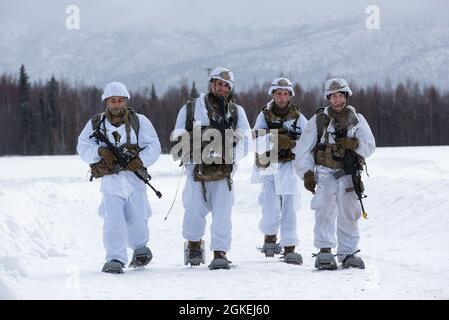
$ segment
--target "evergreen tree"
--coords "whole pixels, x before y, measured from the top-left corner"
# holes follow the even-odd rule
[[[57,109],[58,111],[57,101],[59,85],[54,76],[47,82],[46,89],[46,105],[44,117],[45,125],[45,137],[42,137],[42,140],[47,142],[49,147],[47,151],[54,155],[56,151],[57,139],[57,132],[58,118]]]
[[[158,96],[157,96],[155,87],[154,83],[152,83],[150,95],[150,100],[152,104],[157,102],[158,100]]]
[[[190,93],[190,97],[191,99],[199,97],[199,92],[197,91],[195,81],[192,82],[192,87]]]
[[[25,66],[22,64],[20,68],[19,81],[18,87],[19,91],[19,105],[21,121],[21,132],[22,154],[26,154],[30,151],[29,148],[31,135],[30,133],[33,122],[32,112],[30,102],[30,87],[31,87],[28,74],[26,73]]]
[[[48,81],[30,84],[29,76],[22,64],[19,77],[0,75],[0,106],[3,116],[0,120],[0,135],[4,138],[0,148],[0,155],[15,154],[76,154],[77,139],[86,122],[95,114],[104,110],[104,104],[99,103],[102,90],[94,86],[86,86],[80,85],[70,86],[52,76]],[[449,140],[449,131],[445,128],[449,120],[449,93],[431,85],[423,88],[408,79],[406,83],[398,83],[393,85],[388,80],[383,87],[378,85],[363,87],[352,86],[354,94],[348,102],[364,115],[370,125],[378,146],[446,145]],[[179,86],[171,87],[158,98],[154,84],[138,92],[133,92],[132,107],[148,116],[157,131],[164,152],[169,152],[169,137],[176,121],[178,112],[188,99],[199,97],[195,82],[186,82]],[[250,88],[235,95],[236,101],[244,107],[250,124],[254,124],[262,106],[268,102],[267,88],[271,85],[268,81],[264,84],[255,84]],[[293,100],[300,108],[302,113],[309,119],[314,115],[317,106],[329,104],[321,97],[324,84],[306,89],[297,84],[294,87],[296,95]]]
[[[38,135],[40,138],[40,146],[39,151],[40,149],[40,154],[48,154],[49,146],[48,135],[47,131],[48,131],[47,119],[46,114],[46,108],[47,108],[45,99],[45,95],[43,90],[42,89],[39,93],[38,107],[40,116],[38,128]]]

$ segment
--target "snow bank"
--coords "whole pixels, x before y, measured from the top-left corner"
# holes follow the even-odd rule
[[[4,281],[0,283],[0,298],[17,297],[12,289],[7,285],[28,277],[30,267],[41,260],[64,255],[59,247],[65,245],[61,243],[55,244],[52,238],[55,234],[55,230],[53,230],[54,220],[51,209],[58,203],[66,201],[65,193],[61,188],[62,180],[66,183],[72,181],[73,172],[67,168],[67,157],[5,157],[0,160],[4,168],[14,168],[13,170],[3,171],[0,180],[0,273]]]
[[[0,278],[0,300],[12,300],[17,298],[16,295],[9,286],[7,286]]]

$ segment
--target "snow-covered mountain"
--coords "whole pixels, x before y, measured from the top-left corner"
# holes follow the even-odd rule
[[[17,73],[20,64],[24,63],[33,79],[48,79],[52,74],[72,80],[103,86],[107,81],[120,80],[132,88],[148,87],[154,82],[158,91],[164,91],[171,85],[177,85],[183,81],[190,83],[195,80],[200,89],[205,89],[206,69],[222,65],[230,68],[235,72],[237,90],[249,88],[254,82],[261,83],[269,81],[281,72],[306,86],[322,83],[328,75],[341,75],[361,85],[376,83],[383,84],[387,78],[394,83],[409,78],[447,88],[449,75],[442,66],[449,65],[449,26],[431,22],[431,19],[390,21],[381,24],[380,30],[368,30],[365,26],[366,14],[345,17],[306,19],[284,22],[277,20],[257,24],[217,26],[201,28],[184,29],[174,28],[120,29],[116,31],[93,30],[89,28],[76,31],[59,28],[22,28],[17,31],[2,32],[0,46],[0,72]]]
[[[0,298],[51,299],[261,299],[448,299],[449,233],[449,198],[449,170],[447,166],[449,146],[436,147],[380,148],[367,160],[370,177],[362,176],[368,197],[363,201],[369,217],[360,221],[361,234],[360,253],[366,264],[366,270],[351,269],[317,272],[314,266],[313,228],[314,215],[310,207],[312,194],[301,187],[301,207],[298,213],[299,252],[303,255],[304,264],[300,266],[284,264],[276,258],[268,259],[255,249],[263,244],[263,235],[257,227],[261,214],[257,200],[261,185],[249,184],[253,156],[249,155],[244,159],[234,177],[236,199],[233,211],[233,240],[231,250],[228,255],[236,267],[230,270],[209,271],[206,266],[211,260],[211,252],[207,251],[207,264],[194,268],[184,265],[182,229],[183,212],[181,194],[185,177],[181,180],[179,193],[168,219],[164,220],[174,198],[181,170],[168,155],[163,155],[150,170],[153,177],[152,183],[164,196],[159,200],[148,187],[148,192],[153,214],[150,220],[150,247],[154,254],[153,260],[145,270],[126,269],[124,274],[118,276],[100,273],[104,257],[102,242],[102,220],[96,212],[101,200],[100,181],[88,182],[87,167],[77,156],[0,157],[0,166],[7,169],[0,177]],[[210,245],[210,233],[208,227],[204,239]]]

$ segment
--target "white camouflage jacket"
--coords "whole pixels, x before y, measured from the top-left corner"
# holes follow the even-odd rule
[[[317,125],[317,117],[315,114],[309,121],[305,129],[302,134],[298,144],[295,146],[297,156],[293,164],[297,175],[302,179],[304,178],[304,174],[309,170],[313,172],[315,168],[314,149],[318,142]],[[359,122],[353,126],[349,126],[348,129],[347,137],[351,138],[354,137],[358,139],[358,146],[355,152],[365,158],[369,157],[375,150],[375,139],[367,122],[361,114],[356,112],[352,106],[348,106],[349,110],[354,113]],[[328,127],[324,129],[323,134],[320,140],[321,143],[325,142],[325,138],[326,132],[335,133],[334,122],[332,118],[328,126]],[[318,165],[316,169],[322,173],[333,172],[337,170]],[[329,134],[329,143],[335,143],[334,139],[332,134]],[[325,108],[324,113],[328,115],[329,106]]]

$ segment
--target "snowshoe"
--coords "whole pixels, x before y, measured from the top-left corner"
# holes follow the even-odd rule
[[[148,265],[152,259],[153,256],[151,250],[147,247],[142,247],[144,248],[135,249],[133,255],[132,259],[129,265],[129,267],[135,267],[133,268],[142,267]]]
[[[346,255],[342,261],[342,264],[343,268],[352,268],[365,269],[365,265],[363,259],[355,255],[358,251],[352,254]]]
[[[298,253],[294,252],[294,246],[289,246],[291,247],[286,247],[284,248],[283,257],[284,262],[291,264],[301,265],[303,262],[302,256]]]
[[[314,254],[313,256],[316,257],[315,264],[315,268],[322,270],[335,270],[338,268],[337,265],[334,255],[331,253],[331,249],[329,248],[322,248],[318,254]]]
[[[210,270],[225,269],[230,269],[230,267],[231,261],[228,260],[226,256],[226,253],[222,251],[214,251],[214,259],[213,259],[208,267]]]
[[[186,241],[184,244],[184,261],[185,265],[198,266],[202,263],[203,265],[205,262],[205,244],[203,240],[199,240],[201,241]]]
[[[263,247],[259,249],[261,252],[265,254],[265,257],[274,257],[275,254],[280,254],[282,253],[282,249],[280,246],[280,244],[276,243],[277,237],[276,239],[276,235],[265,235],[264,243]]]
[[[124,273],[123,268],[126,266],[121,261],[114,259],[112,259],[112,260],[105,263],[103,267],[102,272],[115,274],[119,274]]]

